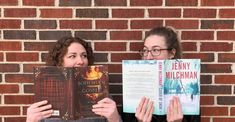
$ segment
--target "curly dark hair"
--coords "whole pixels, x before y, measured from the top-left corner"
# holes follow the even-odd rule
[[[167,47],[170,49],[175,49],[176,51],[176,53],[173,59],[180,59],[182,56],[182,52],[180,40],[177,33],[173,27],[169,27],[168,26],[164,27],[156,27],[150,30],[146,35],[144,41],[150,36],[154,35],[163,36],[165,38]],[[173,50],[168,50],[171,51]]]
[[[47,59],[46,64],[50,66],[62,66],[63,62],[63,58],[66,53],[67,53],[68,49],[68,48],[70,45],[70,44],[75,42],[80,44],[85,48],[87,55],[88,61],[88,65],[92,65],[94,62],[93,52],[91,46],[87,43],[89,42],[87,42],[82,39],[77,37],[73,37],[69,36],[70,37],[63,37],[56,42],[54,46],[49,52]]]

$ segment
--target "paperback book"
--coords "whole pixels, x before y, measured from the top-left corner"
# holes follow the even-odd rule
[[[200,109],[200,59],[177,59],[173,60],[122,60],[123,86],[123,111],[127,113],[135,113],[137,107],[142,97],[146,97],[153,101],[154,101],[154,115],[162,115],[166,114],[169,103],[173,96],[178,96],[181,102],[182,110],[184,115],[199,115]]]
[[[100,100],[104,98],[109,96],[108,81],[108,70],[107,66],[101,65],[94,65],[96,66],[80,67],[63,67],[49,66],[35,67],[34,70],[35,94],[35,103],[43,100],[47,100],[52,106],[53,111],[52,118],[60,118],[66,120],[73,120],[82,118],[93,117],[97,117],[97,115],[92,112],[92,105],[96,104]]]

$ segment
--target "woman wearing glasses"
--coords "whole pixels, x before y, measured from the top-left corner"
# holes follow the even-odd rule
[[[173,28],[167,27],[156,27],[158,28],[154,28],[148,32],[144,40],[144,46],[142,50],[141,49],[140,54],[144,60],[156,60],[173,59],[177,59],[181,58],[181,54],[182,54],[180,42],[177,34],[174,30]],[[124,114],[123,117],[123,121],[132,121],[134,120],[140,122],[193,122],[200,122],[200,117],[198,116],[183,116],[181,105],[181,104],[178,97],[173,97],[168,107],[166,116],[159,116],[151,114],[154,112],[153,102],[148,98],[143,97],[140,101],[138,107],[137,107],[135,115],[131,114]]]

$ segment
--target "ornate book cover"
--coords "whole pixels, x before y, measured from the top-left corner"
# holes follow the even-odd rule
[[[134,113],[140,101],[140,99],[144,96],[151,99],[154,103],[155,108],[153,113],[157,115],[162,115],[166,114],[167,108],[169,104],[169,100],[174,96],[179,96],[182,106],[182,110],[184,115],[199,115],[200,107],[200,59],[178,59],[176,60],[123,60],[122,64],[123,76],[123,111],[129,113]]]
[[[88,117],[97,117],[91,110],[92,105],[96,104],[100,100],[104,98],[109,96],[108,83],[108,70],[107,66],[101,65],[95,65],[97,66],[79,67],[72,68],[66,67],[45,66],[39,67],[35,67],[34,70],[35,94],[35,102],[44,100],[48,100],[52,107],[54,111],[52,117],[59,118],[66,120],[73,120]]]

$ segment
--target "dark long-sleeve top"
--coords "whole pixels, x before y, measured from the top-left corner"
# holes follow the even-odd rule
[[[122,117],[123,122],[138,122],[135,116],[135,114],[128,113],[124,113],[123,112]],[[184,115],[183,120],[182,122],[200,122],[200,115]],[[152,120],[151,122],[167,122],[166,115],[153,115]]]

